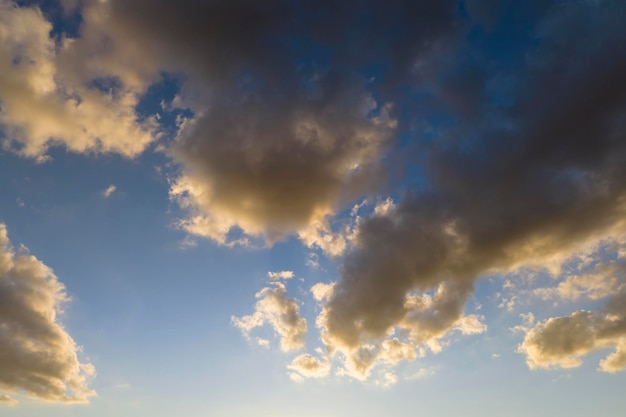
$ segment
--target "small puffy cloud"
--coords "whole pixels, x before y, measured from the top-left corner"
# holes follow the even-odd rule
[[[419,356],[423,356],[423,351],[417,351],[415,346],[412,342],[404,343],[397,338],[392,338],[382,342],[381,347],[382,349],[380,357],[385,363],[396,364],[403,360],[410,362],[414,360]]]
[[[464,335],[479,334],[483,333],[487,331],[487,325],[480,320],[484,320],[484,317],[475,315],[468,315],[461,318],[456,326],[456,330],[457,329]]]
[[[310,291],[316,301],[323,301],[328,299],[331,295],[334,287],[333,283],[329,284],[320,282],[313,285],[310,289]]]
[[[278,272],[269,272],[268,271],[267,276],[270,281],[275,281],[291,279],[295,276],[293,271],[280,271]]]
[[[110,197],[116,190],[117,188],[115,185],[111,184],[111,185],[106,188],[106,189],[102,191],[102,195],[106,198]]]
[[[279,281],[272,281],[270,286],[264,288],[256,294],[257,302],[255,306],[255,310],[253,314],[240,317],[232,317],[231,319],[233,324],[242,331],[248,339],[251,331],[268,323],[272,327],[279,337],[281,350],[286,351],[298,350],[304,348],[307,329],[307,324],[306,320],[300,316],[298,302],[294,299],[287,297],[286,285]],[[265,340],[261,339],[264,343],[259,342],[260,345],[266,345]]]
[[[34,398],[51,402],[70,403],[84,403],[96,393],[88,387],[88,380],[95,375],[94,367],[88,363],[81,363],[77,356],[79,348],[71,337],[59,322],[57,317],[68,298],[63,285],[46,265],[30,254],[22,247],[17,253],[12,249],[5,225],[0,223],[0,353],[0,390],[11,394],[22,392]],[[1,394],[1,402],[10,404],[15,402],[6,394]]]
[[[583,356],[595,351],[613,348],[614,352],[600,362],[600,370],[607,372],[616,372],[626,368],[626,291],[623,287],[620,292],[609,298],[605,306],[595,312],[583,310],[576,311],[568,316],[556,317],[538,323],[533,327],[527,329],[524,339],[517,350],[526,356],[528,365],[531,369],[542,368],[573,368],[581,365]]]
[[[622,337],[617,344],[615,352],[611,354],[601,361],[600,362],[600,370],[607,372],[612,373],[626,369],[626,337]]]
[[[37,7],[21,7],[9,0],[0,0],[0,102],[0,125],[3,129],[2,146],[24,156],[44,161],[49,146],[61,145],[74,152],[114,152],[129,157],[135,157],[157,138],[157,121],[152,118],[140,119],[135,108],[149,81],[133,82],[119,71],[110,71],[96,64],[100,51],[106,51],[89,32],[102,27],[98,17],[102,10],[94,10],[105,6],[92,3],[84,11],[86,31],[80,39],[65,38],[53,39],[50,34],[52,26]]]
[[[299,376],[306,378],[320,378],[325,377],[330,373],[331,365],[328,358],[321,359],[309,354],[302,354],[293,359],[291,363],[287,368],[291,370],[297,372]]]
[[[588,353],[602,346],[597,346],[595,331],[596,317],[589,311],[578,311],[569,316],[549,319],[545,322],[540,323],[526,334],[524,341],[520,346],[519,351],[526,354],[528,366],[532,369],[553,367],[570,368],[580,366],[582,362],[580,356]]]

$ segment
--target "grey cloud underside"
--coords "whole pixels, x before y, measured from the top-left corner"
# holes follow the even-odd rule
[[[192,211],[192,219],[181,224],[188,230],[227,244],[227,231],[239,226],[246,234],[263,235],[271,241],[320,223],[358,197],[380,188],[384,175],[379,161],[392,145],[395,126],[394,107],[388,105],[388,93],[376,96],[367,79],[355,69],[385,59],[392,70],[377,82],[379,93],[403,82],[411,69],[413,60],[441,36],[448,36],[455,15],[454,2],[420,2],[396,1],[384,5],[379,2],[299,2],[281,1],[266,3],[239,1],[188,2],[184,6],[165,1],[113,1],[111,5],[111,17],[125,37],[140,42],[170,71],[184,71],[187,81],[181,92],[182,101],[196,112],[196,118],[182,130],[180,139],[172,148],[172,154],[184,169],[173,195]],[[310,59],[324,49],[328,50],[326,59]]]
[[[467,102],[478,103],[482,120],[491,120],[495,111],[504,122],[495,127],[481,125],[475,147],[468,148],[465,132],[476,132],[476,128],[464,123],[445,131],[440,142],[429,143],[421,148],[423,162],[429,177],[429,191],[409,193],[388,216],[375,216],[360,225],[358,239],[359,245],[346,257],[341,278],[327,307],[327,329],[338,345],[355,346],[370,339],[383,338],[393,326],[411,328],[405,323],[413,311],[404,304],[407,293],[434,289],[441,283],[453,282],[460,289],[451,303],[431,306],[431,313],[442,320],[448,328],[460,318],[465,301],[471,293],[473,282],[483,274],[495,271],[508,271],[527,264],[539,264],[552,258],[571,254],[579,244],[605,236],[623,234],[626,215],[626,139],[624,130],[626,119],[626,39],[621,28],[625,9],[619,2],[601,2],[597,5],[569,5],[548,14],[537,30],[542,45],[528,56],[523,69],[517,75],[520,88],[513,107],[493,110],[482,97],[467,97]],[[593,13],[594,20],[585,19],[586,13]]]

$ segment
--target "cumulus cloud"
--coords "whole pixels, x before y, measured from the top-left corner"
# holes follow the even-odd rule
[[[52,270],[22,248],[16,253],[11,246],[5,225],[0,223],[0,350],[2,354],[0,358],[0,390],[10,394],[25,393],[30,397],[51,402],[70,403],[84,403],[96,393],[88,387],[88,382],[95,372],[94,367],[88,363],[81,363],[77,356],[79,348],[71,337],[59,322],[57,317],[68,298],[63,284],[58,281]],[[0,393],[0,403],[15,404],[15,400],[5,393]]]
[[[320,282],[313,285],[310,289],[311,294],[316,301],[320,301],[327,300],[332,294],[333,289],[335,284],[329,284]]]
[[[51,37],[52,25],[37,7],[19,7],[11,0],[1,0],[0,5],[0,122],[3,133],[2,141],[3,147],[24,156],[43,160],[50,146],[61,145],[74,152],[114,152],[129,157],[136,156],[155,140],[157,132],[157,120],[150,118],[140,119],[135,109],[147,83],[137,81],[130,84],[128,75],[94,62],[102,58],[97,52],[103,50],[102,37],[100,48],[95,45],[96,40],[86,32],[78,39],[65,37],[55,38]],[[88,23],[85,27],[98,28],[99,11],[86,7],[84,17]]]
[[[600,362],[600,370],[607,372],[617,372],[626,368],[626,313],[623,308],[624,294],[620,294],[601,312],[592,312],[583,310],[577,311],[568,316],[552,318],[540,323],[528,330],[522,343],[517,351],[526,355],[528,365],[531,369],[542,368],[573,368],[581,365],[583,356],[595,351],[613,348],[614,352]]]
[[[220,243],[229,242],[228,233],[237,227],[250,236],[262,236],[272,241],[298,231],[309,246],[315,245],[333,254],[340,254],[346,245],[340,237],[335,237],[325,226],[327,216],[334,214],[344,203],[366,191],[376,179],[376,162],[389,140],[393,123],[384,109],[378,117],[367,117],[378,106],[367,93],[343,89],[309,104],[310,99],[295,97],[282,103],[269,104],[252,98],[233,103],[223,102],[181,132],[183,139],[174,149],[174,154],[185,166],[185,173],[173,183],[171,193],[173,198],[190,211],[191,216],[181,222],[181,226],[189,232],[210,238]]]
[[[191,109],[195,115],[182,122],[177,143],[171,149],[171,154],[181,165],[181,174],[172,180],[171,195],[189,214],[177,224],[184,230],[222,244],[248,244],[250,240],[231,237],[242,233],[272,242],[297,233],[306,245],[318,247],[332,255],[338,255],[346,249],[345,238],[328,224],[328,219],[361,195],[376,189],[381,185],[381,160],[388,150],[397,126],[392,103],[369,86],[369,79],[355,70],[383,59],[393,61],[392,70],[378,83],[388,90],[410,72],[413,58],[429,48],[430,41],[446,34],[455,13],[455,2],[396,1],[390,8],[376,1],[331,3],[278,1],[271,4],[260,4],[244,1],[183,2],[175,5],[167,1],[116,0],[108,2],[111,21],[120,37],[142,45],[147,54],[165,69],[184,72],[186,79],[175,105]],[[309,52],[325,49],[334,51],[329,57],[311,61]],[[376,23],[362,25],[358,11],[375,18]],[[401,39],[388,34],[401,27],[406,36]],[[298,46],[291,41],[300,39],[304,45]]]
[[[284,351],[298,350],[304,348],[307,331],[307,321],[300,316],[300,309],[296,300],[287,296],[286,286],[281,282],[270,277],[270,286],[264,288],[256,294],[257,302],[253,314],[240,317],[231,317],[232,323],[243,332],[246,337],[250,338],[250,332],[259,327],[269,324],[280,338],[280,348]],[[259,345],[267,347],[267,339],[258,339]]]
[[[395,333],[407,334],[405,343],[428,344],[438,350],[436,340],[454,329],[468,333],[485,331],[477,316],[464,318],[464,309],[477,279],[487,274],[513,272],[524,266],[559,265],[586,245],[625,233],[626,201],[625,171],[626,149],[621,133],[626,119],[626,91],[609,86],[624,83],[626,60],[615,57],[608,45],[625,41],[617,16],[624,16],[624,6],[615,2],[579,4],[547,13],[536,29],[542,43],[530,55],[524,71],[513,75],[522,86],[511,107],[488,106],[484,95],[466,91],[467,99],[475,102],[485,121],[477,128],[464,123],[462,117],[456,126],[441,130],[439,142],[427,142],[421,149],[426,157],[422,161],[430,184],[424,190],[408,193],[395,205],[359,222],[353,249],[347,254],[331,298],[324,305],[320,322],[325,343],[331,348],[347,351],[366,370],[381,340],[387,340]],[[582,311],[568,318],[546,322],[527,338],[527,351],[540,344],[541,335],[560,337],[559,330],[579,326],[586,331],[572,340],[570,355],[597,348],[608,339],[597,334],[599,328],[619,328],[614,311],[611,319]],[[568,294],[581,291],[599,297],[607,292],[592,282],[593,290],[586,290],[584,279],[571,278],[558,290]],[[591,22],[596,41],[581,43],[583,34],[572,22],[593,10],[598,19]],[[546,353],[547,356],[532,355],[540,365],[568,352]],[[488,124],[495,110],[506,124]],[[541,100],[544,91],[551,91],[548,98]],[[622,357],[617,352],[615,363]]]
[[[564,280],[556,287],[540,289],[539,296],[562,297],[567,300],[585,297],[591,300],[605,299],[604,304],[595,311],[578,310],[567,316],[555,317],[536,323],[533,315],[526,316],[525,323],[513,328],[526,334],[517,351],[526,355],[528,365],[531,369],[544,368],[573,368],[581,365],[585,355],[598,350],[614,349],[614,352],[600,361],[600,370],[606,372],[616,372],[626,368],[625,354],[626,326],[626,285],[625,281],[626,267],[621,258],[617,261],[603,259],[612,253],[605,250],[611,247],[618,255],[624,243],[614,246],[610,240],[608,244],[600,245],[598,253],[585,256],[592,261],[591,273],[586,275],[575,275]]]

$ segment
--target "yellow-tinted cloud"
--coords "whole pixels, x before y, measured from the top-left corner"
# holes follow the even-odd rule
[[[0,112],[0,121],[5,135],[2,139],[3,147],[24,156],[43,160],[50,146],[61,145],[74,152],[114,152],[129,157],[135,157],[156,139],[157,124],[155,119],[150,118],[140,121],[135,108],[147,84],[136,80],[133,84],[131,75],[120,72],[108,72],[93,63],[99,58],[96,45],[84,45],[92,40],[86,35],[78,39],[63,38],[56,41],[50,37],[52,26],[37,7],[18,7],[10,0],[0,0],[0,98],[2,105]],[[86,28],[96,28],[97,13],[85,9]]]
[[[106,198],[110,197],[117,189],[118,188],[114,185],[112,184],[106,188],[102,193],[102,195]]]
[[[568,276],[555,287],[551,288],[538,288],[534,290],[534,294],[544,299],[560,299],[570,301],[575,301],[581,298],[587,298],[592,300],[596,300],[608,297],[614,293],[619,284],[618,276],[624,273],[623,266],[615,262],[598,263],[592,272]]]
[[[84,403],[96,393],[88,387],[88,380],[95,375],[94,367],[88,363],[82,363],[77,359],[78,346],[58,321],[57,315],[68,300],[63,284],[59,282],[51,269],[21,248],[16,254],[11,247],[5,225],[0,224],[0,353],[0,389],[8,393],[24,392],[31,397],[51,402],[74,403]],[[2,402],[10,404],[15,402],[5,394],[1,394]]]
[[[300,316],[300,310],[296,300],[288,297],[286,287],[282,282],[275,280],[271,280],[271,286],[264,288],[256,294],[257,302],[255,306],[255,310],[253,314],[241,317],[231,317],[232,323],[242,331],[244,335],[248,338],[251,331],[266,324],[270,325],[280,338],[280,346],[282,351],[290,351],[302,349],[305,344],[305,339],[307,331],[307,324],[306,320]],[[262,339],[261,345],[267,345],[266,340]]]
[[[193,122],[188,123],[181,133],[181,141],[174,149],[174,157],[183,164],[184,172],[172,185],[170,193],[173,199],[189,212],[189,216],[180,222],[181,227],[191,233],[212,239],[221,244],[230,243],[229,232],[237,227],[249,236],[260,236],[271,242],[297,232],[306,245],[319,247],[333,255],[339,255],[346,247],[345,238],[332,232],[327,225],[327,219],[348,202],[377,184],[378,163],[391,137],[395,124],[384,107],[376,118],[367,116],[377,105],[370,96],[356,88],[349,88],[332,94],[322,103],[299,99],[286,108],[281,105],[271,106],[251,100],[216,106]]]
[[[320,378],[328,376],[331,366],[328,358],[321,359],[309,354],[302,354],[293,359],[290,365],[288,365],[288,369],[296,372],[300,378],[296,377],[296,379],[305,378]]]

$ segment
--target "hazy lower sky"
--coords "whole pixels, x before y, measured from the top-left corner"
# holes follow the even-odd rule
[[[626,403],[626,2],[619,0],[523,1],[231,0],[0,0],[0,412],[3,416],[228,417],[529,416],[622,417]]]

